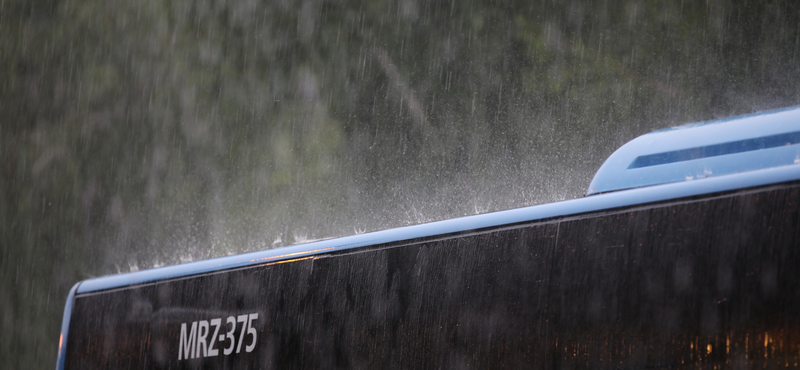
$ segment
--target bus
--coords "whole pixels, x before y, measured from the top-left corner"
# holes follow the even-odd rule
[[[616,150],[597,171],[584,198],[464,217],[153,269],[85,280],[74,285],[66,301],[56,369],[443,368],[639,369],[798,368],[800,357],[800,106],[659,130],[639,137]]]

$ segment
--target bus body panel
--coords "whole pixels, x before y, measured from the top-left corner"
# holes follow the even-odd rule
[[[799,367],[800,336],[800,106],[653,132],[635,139],[618,150],[599,169],[585,198],[440,221],[88,280],[75,284],[66,302],[56,369],[181,368],[572,368],[640,368]]]
[[[709,366],[736,363],[751,366],[781,366],[799,361],[796,349],[800,339],[800,206],[800,183],[779,185],[494,228],[469,233],[388,244],[110,290],[81,294],[75,297],[66,364],[68,369],[117,368],[461,368],[620,368]]]

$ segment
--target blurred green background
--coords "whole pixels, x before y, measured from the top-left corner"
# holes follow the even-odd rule
[[[11,368],[51,368],[55,363],[62,310],[69,287],[81,279],[459,216],[581,197],[599,164],[619,145],[651,129],[800,104],[800,2],[737,0],[678,1],[302,0],[114,0],[0,0],[0,321],[0,359]]]

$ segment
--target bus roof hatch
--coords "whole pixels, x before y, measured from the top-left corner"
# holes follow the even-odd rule
[[[680,126],[652,132],[641,136],[627,143],[614,152],[597,171],[587,191],[588,195],[675,182],[699,180],[705,178],[760,170],[787,165],[800,165],[800,106]]]

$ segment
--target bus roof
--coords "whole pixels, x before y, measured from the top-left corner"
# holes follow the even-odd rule
[[[422,238],[457,235],[487,228],[531,222],[541,222],[598,211],[610,210],[689,197],[771,185],[800,180],[800,139],[800,106],[779,110],[657,131],[633,140],[616,151],[598,171],[588,191],[592,196],[559,202],[446,220],[313,242],[309,243],[122,274],[89,279],[74,285],[67,299],[59,344],[58,368],[64,368],[65,348],[73,303],[76,295],[86,294],[218,272],[226,270],[299,259],[388,243],[401,243]]]
[[[624,145],[611,155],[598,171],[591,183],[588,194],[594,196],[547,204],[476,215],[325,240],[267,250],[91,279],[81,282],[75,293],[80,294],[255,265],[290,260],[380,244],[406,241],[438,235],[454,234],[493,227],[554,218],[692,196],[766,185],[800,179],[800,120],[800,107],[788,108],[656,131],[639,137]]]

